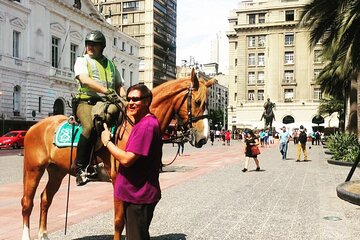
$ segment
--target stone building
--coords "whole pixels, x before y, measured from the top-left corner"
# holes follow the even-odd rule
[[[71,99],[71,94],[75,93],[78,85],[74,79],[73,66],[77,56],[82,55],[84,51],[84,39],[87,33],[93,30],[101,30],[106,36],[107,44],[105,55],[114,61],[128,86],[138,82],[139,54],[139,42],[106,22],[104,17],[99,13],[90,0],[83,1],[63,0],[41,0],[37,1],[23,0],[2,1],[0,3],[0,62],[0,110],[2,118],[0,133],[6,132],[10,129],[26,129],[36,122],[50,115],[62,114],[71,115],[71,109],[67,104]]]
[[[227,34],[229,42],[229,104],[232,110],[228,112],[231,126],[239,128],[264,128],[264,122],[260,120],[263,110],[263,106],[268,97],[276,106],[274,127],[279,127],[289,122],[293,122],[289,127],[297,127],[301,124],[311,129],[315,125],[311,122],[317,115],[317,111],[321,95],[320,86],[316,84],[315,79],[324,65],[321,56],[321,43],[317,44],[313,50],[309,49],[309,33],[306,29],[302,29],[297,26],[303,7],[309,0],[252,0],[239,2],[237,9],[233,10],[228,18],[229,24],[229,30]],[[330,118],[325,118],[325,126],[329,125]]]
[[[139,54],[140,59],[139,76],[139,81],[147,85],[150,89],[168,80],[175,79],[176,75],[176,30],[177,0],[114,0],[110,1],[100,0],[92,0],[95,5],[99,10],[109,21],[114,26],[118,28],[123,32],[137,39],[141,44]]]

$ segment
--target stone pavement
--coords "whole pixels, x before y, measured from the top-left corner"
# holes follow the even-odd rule
[[[336,187],[345,180],[350,168],[328,164],[322,146],[313,146],[308,151],[310,162],[296,162],[296,146],[290,143],[289,147],[288,160],[282,160],[276,143],[269,148],[261,148],[262,153],[259,157],[262,171],[256,173],[254,161],[250,161],[249,172],[241,173],[244,161],[243,150],[244,144],[234,140],[230,146],[223,146],[217,141],[214,146],[208,144],[200,150],[185,145],[185,155],[178,158],[173,165],[167,167],[160,177],[163,191],[163,196],[156,209],[151,228],[152,240],[232,239],[339,239],[360,239],[360,207],[341,200],[336,195]],[[63,228],[64,214],[64,185],[54,204],[60,199],[61,205],[50,210],[49,229],[51,239],[111,240],[113,232],[111,198],[111,184],[93,183],[80,188],[72,187],[68,232],[65,237]],[[16,224],[13,237],[5,237],[0,233],[0,239],[20,239],[19,231],[21,224],[21,215],[18,197],[17,201]],[[164,155],[167,161],[171,160],[171,153],[177,152],[168,144],[169,153]],[[360,172],[357,168],[352,180],[360,179]],[[85,195],[87,200],[85,206],[78,203]],[[8,190],[18,187],[17,183],[8,185]],[[38,211],[34,210],[34,215],[39,215]],[[0,207],[6,205],[2,200]],[[0,195],[5,190],[1,187]],[[31,220],[36,225],[38,220]],[[2,231],[4,224],[2,220],[1,225]],[[62,208],[60,213],[56,208]],[[1,214],[5,210],[0,208]]]

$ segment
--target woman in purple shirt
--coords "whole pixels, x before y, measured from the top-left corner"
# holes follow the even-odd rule
[[[162,150],[162,145],[160,125],[156,117],[150,113],[149,107],[152,100],[152,93],[144,84],[138,84],[129,88],[127,92],[127,99],[128,103],[127,110],[127,114],[134,119],[135,124],[131,132],[124,151],[119,148],[110,141],[110,133],[105,123],[104,126],[105,130],[102,133],[101,138],[104,145],[110,152],[120,163],[119,172],[115,182],[114,191],[115,198],[123,201],[124,207],[126,230],[126,239],[131,240],[145,240],[150,239],[149,228],[155,207],[161,196],[161,192],[159,182],[159,171],[161,166]]]

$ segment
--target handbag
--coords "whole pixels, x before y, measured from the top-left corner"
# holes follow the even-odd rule
[[[251,152],[253,156],[259,155],[260,154],[260,150],[259,150],[258,146],[254,145],[256,146],[252,146],[251,148]]]

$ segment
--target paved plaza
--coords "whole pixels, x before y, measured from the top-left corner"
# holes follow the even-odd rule
[[[200,150],[185,144],[185,155],[180,157],[161,174],[162,198],[157,207],[151,227],[152,240],[230,239],[322,239],[326,240],[345,239],[351,240],[360,239],[360,207],[341,200],[336,195],[336,187],[344,181],[350,169],[349,167],[328,164],[322,146],[313,146],[308,151],[310,162],[296,162],[296,147],[291,141],[287,160],[282,160],[276,143],[268,148],[261,148],[260,162],[262,171],[258,172],[254,171],[255,167],[254,161],[250,161],[249,171],[245,173],[241,172],[244,162],[243,143],[233,140],[230,146],[223,146],[217,141],[213,147],[209,143]],[[70,204],[69,223],[66,236],[64,236],[63,224],[64,220],[65,186],[61,187],[58,199],[50,211],[49,224],[49,237],[53,240],[73,239],[90,240],[100,239],[111,240],[113,231],[111,197],[111,185],[103,183],[92,183],[80,188],[72,185]],[[21,231],[21,212],[18,198],[16,205],[18,212],[14,214],[17,224],[15,231],[17,237],[0,238],[1,239],[20,239]],[[166,151],[164,159],[170,161],[177,149],[170,145],[165,145]],[[38,209],[34,209],[32,221],[35,229],[37,223]],[[360,170],[358,167],[352,179],[356,180],[360,179]],[[55,213],[55,208],[61,208],[61,212]],[[80,204],[85,197],[86,203]]]

